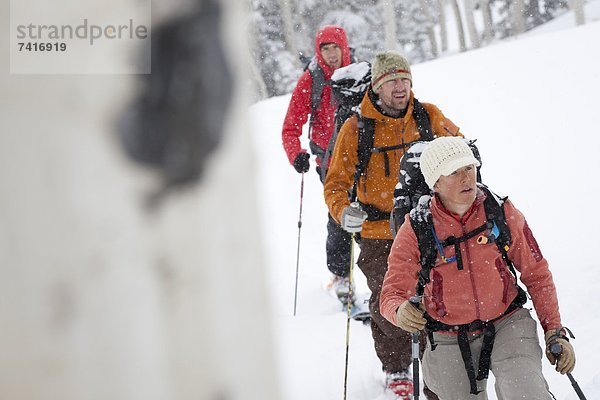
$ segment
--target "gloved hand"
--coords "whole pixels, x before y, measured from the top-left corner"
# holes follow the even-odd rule
[[[562,374],[570,373],[573,371],[575,364],[575,357],[574,350],[568,339],[567,334],[568,333],[574,338],[572,334],[568,328],[561,328],[549,330],[545,333],[546,349],[546,355],[552,365],[556,365],[556,370]],[[555,350],[560,346],[560,354],[557,356],[550,351]]]
[[[368,214],[364,211],[362,209],[358,203],[353,203],[343,209],[341,220],[341,227],[346,231],[350,233],[356,233],[361,231],[363,222],[367,219]]]
[[[425,312],[421,303],[420,302],[418,308],[407,300],[401,304],[396,313],[396,322],[399,327],[407,332],[412,333],[422,330],[426,324],[426,320],[423,315]]]
[[[310,167],[309,158],[310,160],[310,156],[311,155],[306,152],[300,152],[295,158],[293,164],[294,167],[298,173],[304,173],[309,171]]]

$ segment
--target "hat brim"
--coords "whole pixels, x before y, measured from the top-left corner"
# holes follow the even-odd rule
[[[469,165],[474,165],[475,167],[479,167],[480,163],[474,156],[470,155],[465,156],[460,158],[454,159],[446,164],[444,168],[440,169],[440,176],[448,176],[459,169]]]
[[[392,80],[398,79],[401,78],[405,78],[410,80],[412,86],[412,77],[410,73],[394,73],[387,75],[374,83],[373,88],[376,92],[385,82]]]

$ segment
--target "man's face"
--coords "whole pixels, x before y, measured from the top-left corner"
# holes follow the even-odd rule
[[[333,43],[329,43],[321,46],[320,50],[322,57],[326,64],[334,69],[339,69],[342,65],[342,50],[337,44]]]
[[[402,111],[406,109],[410,98],[411,82],[408,78],[398,78],[393,80],[389,80],[383,83],[378,89],[377,93],[381,102],[382,109],[388,114],[392,116],[400,115]]]

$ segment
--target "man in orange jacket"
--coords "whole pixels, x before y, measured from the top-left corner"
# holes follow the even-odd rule
[[[496,379],[496,392],[499,399],[550,399],[547,384],[542,374],[541,353],[534,320],[522,305],[526,299],[511,271],[512,265],[520,272],[520,280],[526,286],[545,334],[547,356],[562,374],[573,371],[575,363],[574,351],[566,335],[571,332],[562,326],[556,291],[548,265],[524,217],[508,199],[500,199],[476,182],[476,168],[479,164],[468,145],[460,138],[438,138],[428,144],[421,156],[420,167],[428,186],[435,192],[428,209],[420,201],[420,218],[433,222],[428,231],[435,239],[430,249],[437,252],[424,287],[424,304],[419,304],[418,297],[410,301],[417,291],[417,276],[426,277],[419,262],[426,251],[418,240],[415,216],[407,216],[394,241],[381,294],[381,312],[390,322],[408,332],[421,331],[427,324],[430,344],[423,355],[423,373],[426,384],[443,399],[486,398],[487,371],[491,369]],[[504,217],[511,239],[509,248],[495,243],[502,236],[494,219],[491,227],[485,200],[492,195],[492,202],[503,203]],[[549,351],[552,345],[559,345],[561,354],[559,359]]]
[[[332,94],[331,86],[326,83],[331,77],[336,69],[350,64],[351,56],[345,31],[340,26],[330,25],[320,29],[315,38],[315,56],[306,70],[301,76],[292,94],[291,99],[283,125],[282,136],[283,146],[290,162],[299,174],[307,172],[310,167],[310,154],[301,147],[300,138],[302,134],[302,127],[306,124],[310,113],[309,137],[311,150],[316,156],[317,171],[321,177],[321,168],[327,168],[321,162],[334,131],[334,117],[336,106]],[[334,219],[329,216],[327,226],[328,235],[326,243],[327,267],[333,275],[331,285],[342,303],[355,300],[348,298],[349,290],[350,235],[344,231]]]
[[[387,266],[387,259],[393,240],[389,223],[389,215],[393,206],[393,192],[398,179],[400,161],[407,144],[422,139],[415,116],[415,108],[418,104],[426,111],[432,136],[462,136],[457,126],[451,121],[433,104],[417,102],[412,91],[412,76],[409,62],[397,52],[388,51],[376,55],[372,65],[372,82],[360,105],[360,118],[371,120],[374,124],[373,143],[377,151],[371,153],[367,166],[356,183],[354,176],[358,162],[359,120],[357,115],[352,116],[344,123],[338,135],[324,186],[324,196],[331,215],[348,232],[361,233],[361,248],[358,266],[367,278],[367,283],[372,293],[369,306],[372,320],[371,326],[376,352],[386,374],[386,386],[401,399],[408,399],[412,392],[412,383],[408,369],[411,363],[410,335],[384,319],[379,312],[379,296]],[[348,194],[356,184],[356,195],[361,208],[351,207]]]

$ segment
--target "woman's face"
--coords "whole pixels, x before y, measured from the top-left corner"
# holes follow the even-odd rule
[[[457,214],[462,215],[469,209],[475,200],[477,192],[477,173],[475,165],[468,165],[457,170],[447,176],[440,176],[434,187],[435,192],[438,194],[443,204],[448,210]]]

